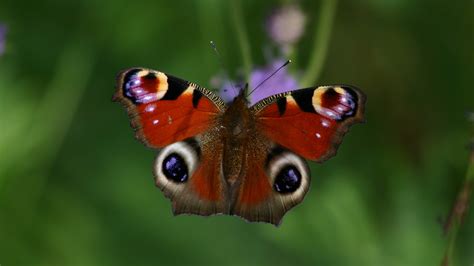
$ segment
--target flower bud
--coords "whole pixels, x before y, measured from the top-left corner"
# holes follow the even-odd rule
[[[301,37],[303,35],[306,21],[306,16],[298,5],[287,5],[274,10],[269,17],[266,24],[266,29],[270,37],[273,41],[279,45],[283,46],[287,46],[296,43]]]

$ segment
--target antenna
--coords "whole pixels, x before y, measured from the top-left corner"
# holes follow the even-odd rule
[[[213,49],[216,54],[218,58],[218,60],[221,66],[224,70],[226,76],[236,96],[238,94],[237,90],[231,81],[228,74],[226,70],[227,69],[224,64],[221,56],[217,49],[216,45],[214,41],[210,41],[211,48]]]
[[[247,96],[249,96],[254,92],[263,84],[272,77],[280,70],[286,66],[290,63],[291,63],[291,60],[287,60],[286,62],[277,69],[269,76],[257,85]]]

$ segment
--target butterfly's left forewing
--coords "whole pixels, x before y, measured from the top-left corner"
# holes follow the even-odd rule
[[[126,107],[131,120],[132,127],[136,130],[136,137],[151,148],[161,148],[172,143],[197,135],[207,130],[215,124],[215,117],[219,115],[225,107],[224,103],[219,97],[207,90],[195,84],[158,71],[141,68],[132,68],[119,73],[117,80],[117,89],[113,99],[120,102]]]

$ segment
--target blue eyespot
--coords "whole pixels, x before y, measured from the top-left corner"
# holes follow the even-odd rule
[[[288,193],[294,192],[300,187],[301,183],[301,174],[295,166],[293,166],[289,165],[289,166],[284,167],[278,174],[275,179],[273,187],[274,187],[275,191],[276,191],[283,194]]]
[[[166,178],[170,180],[178,183],[182,183],[187,181],[188,177],[188,168],[185,161],[184,160],[181,156],[176,153],[172,153],[166,157],[163,161],[162,166],[162,171]]]

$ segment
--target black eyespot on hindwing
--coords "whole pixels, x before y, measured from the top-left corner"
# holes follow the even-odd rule
[[[284,167],[278,172],[278,173],[275,178],[273,186],[275,190],[276,191],[282,194],[294,192],[300,187],[301,183],[301,174],[297,168],[298,167],[296,167],[292,165],[288,165]]]
[[[165,157],[162,163],[162,171],[166,178],[174,182],[179,183],[186,182],[188,179],[189,171],[188,173],[188,168],[185,161],[179,154],[176,153],[172,153]]]

